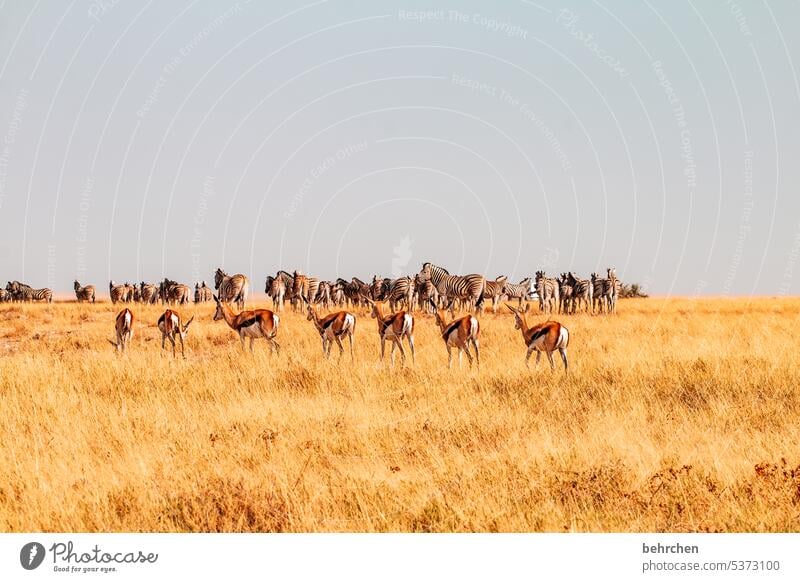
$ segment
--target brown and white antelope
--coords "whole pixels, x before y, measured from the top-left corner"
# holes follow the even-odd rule
[[[530,355],[536,350],[537,355],[536,362],[538,366],[542,351],[546,353],[552,369],[554,370],[555,366],[552,354],[558,349],[564,364],[565,373],[568,373],[567,347],[569,342],[569,333],[566,327],[555,321],[548,321],[532,326],[528,325],[525,316],[528,306],[523,312],[507,304],[505,305],[515,315],[515,329],[520,330],[524,341],[527,347],[525,362],[528,368]]]
[[[473,357],[470,351],[470,345],[474,348],[476,364],[480,369],[479,342],[480,326],[477,318],[472,315],[467,315],[448,322],[446,318],[447,310],[451,310],[453,305],[452,299],[446,310],[440,309],[434,304],[436,322],[440,329],[441,336],[445,343],[448,354],[448,370],[452,366],[452,348],[456,347],[459,351],[459,370],[462,365],[462,353],[466,353],[471,368],[472,367]]]
[[[371,317],[376,319],[381,345],[381,361],[384,359],[386,341],[392,342],[390,354],[392,367],[394,364],[395,347],[399,348],[404,364],[407,356],[403,347],[403,339],[407,340],[411,353],[412,363],[415,363],[414,327],[414,318],[412,314],[406,311],[400,311],[386,315],[384,311],[385,303],[365,299],[372,307]]]
[[[278,355],[280,347],[276,339],[280,322],[279,315],[267,309],[261,309],[242,311],[238,314],[233,312],[232,308],[227,303],[221,302],[216,295],[212,297],[216,303],[216,309],[213,320],[217,321],[222,319],[239,335],[243,349],[245,349],[245,338],[249,338],[250,350],[253,354],[253,346],[255,339],[264,338]]]
[[[116,315],[115,322],[116,342],[108,341],[115,347],[118,352],[125,352],[133,336],[134,316],[130,309],[124,308]]]
[[[307,303],[307,320],[312,321],[320,335],[322,342],[323,353],[327,359],[330,357],[330,353],[333,342],[335,341],[340,351],[340,359],[344,352],[344,348],[341,339],[345,337],[349,338],[351,361],[354,357],[353,352],[353,336],[356,326],[356,317],[352,313],[345,311],[339,311],[320,318],[312,304]]]
[[[193,320],[194,316],[184,325],[179,314],[171,309],[167,309],[158,320],[158,328],[161,332],[162,336],[162,352],[164,349],[166,340],[170,341],[172,345],[173,357],[176,357],[176,337],[180,340],[182,355],[185,359],[185,348],[184,341],[188,331],[189,327]]]

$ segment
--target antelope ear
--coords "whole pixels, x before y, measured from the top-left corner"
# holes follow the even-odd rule
[[[212,294],[212,296],[215,302],[218,304],[220,303],[219,298],[215,295]]]

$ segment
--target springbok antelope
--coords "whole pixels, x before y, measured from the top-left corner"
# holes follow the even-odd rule
[[[124,307],[117,315],[115,321],[116,342],[108,341],[116,347],[117,352],[125,352],[133,336],[134,316],[130,309]]]
[[[253,354],[254,339],[264,338],[278,355],[280,347],[276,339],[279,327],[280,319],[279,315],[267,309],[261,309],[242,311],[238,314],[234,313],[227,303],[221,301],[215,294],[213,298],[216,303],[216,310],[213,318],[214,322],[222,319],[239,335],[243,349],[245,349],[245,338],[249,338],[250,350]]]
[[[448,354],[448,370],[452,364],[452,348],[456,347],[459,351],[459,370],[462,366],[462,353],[466,353],[471,369],[473,360],[469,347],[473,346],[478,369],[480,368],[479,343],[480,326],[476,317],[469,315],[448,322],[445,318],[445,313],[453,308],[453,299],[446,309],[440,309],[432,302],[435,312],[436,322],[440,329],[441,336],[445,343]]]
[[[173,357],[176,357],[176,337],[180,340],[182,355],[185,359],[185,350],[184,341],[188,331],[189,327],[193,320],[194,316],[183,326],[180,315],[177,312],[167,309],[158,320],[158,328],[161,332],[162,336],[162,353],[165,347],[165,342],[167,339],[172,343]]]
[[[79,303],[85,301],[95,303],[95,286],[91,285],[83,286],[76,280],[74,283],[74,288],[77,300]]]
[[[558,349],[564,364],[565,373],[568,373],[567,347],[569,342],[569,333],[566,327],[555,321],[548,321],[529,327],[524,314],[528,311],[528,305],[523,312],[507,304],[505,305],[515,315],[515,329],[520,330],[527,349],[525,361],[527,367],[529,367],[529,359],[533,351],[537,352],[536,364],[538,365],[542,351],[546,353],[552,369],[554,370],[555,366],[552,354]]]
[[[351,360],[354,359],[353,350],[353,335],[355,331],[356,323],[356,317],[352,313],[345,311],[336,312],[320,318],[315,309],[310,303],[307,302],[307,320],[312,321],[319,332],[322,342],[323,355],[329,359],[332,345],[335,340],[340,350],[340,359],[344,352],[344,348],[341,339],[343,337],[349,337]]]
[[[390,354],[392,367],[394,364],[395,347],[399,349],[404,364],[406,359],[403,343],[404,337],[408,342],[413,363],[415,363],[414,328],[414,318],[412,314],[406,311],[400,311],[386,315],[384,311],[385,303],[366,300],[372,307],[371,317],[376,319],[381,345],[381,362],[384,358],[386,341],[392,341]]]

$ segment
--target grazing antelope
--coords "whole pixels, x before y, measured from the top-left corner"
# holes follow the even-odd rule
[[[515,315],[515,329],[520,330],[527,349],[525,361],[527,368],[529,364],[529,359],[533,351],[537,352],[536,364],[538,365],[542,351],[546,353],[552,369],[554,370],[555,366],[552,354],[558,349],[564,364],[565,373],[568,373],[567,347],[569,342],[569,333],[566,327],[555,321],[549,321],[529,327],[526,321],[525,314],[528,310],[527,308],[523,311],[514,308],[507,304],[508,309]]]
[[[184,340],[188,332],[189,327],[193,320],[194,316],[183,326],[180,315],[177,312],[167,309],[158,320],[158,328],[162,334],[162,353],[165,347],[165,342],[167,339],[172,343],[173,357],[176,357],[176,337],[180,340],[182,355],[185,360],[185,353]]]
[[[95,287],[92,285],[88,285],[83,288],[77,280],[74,283],[74,288],[77,300],[79,303],[85,301],[95,303]]]
[[[222,302],[236,303],[238,309],[244,309],[249,289],[249,280],[245,275],[237,274],[230,276],[225,273],[222,269],[218,268],[215,273],[215,288],[218,292],[218,296]]]
[[[117,315],[115,320],[116,342],[108,341],[115,346],[118,352],[125,352],[132,339],[134,322],[134,315],[130,309],[124,307]]]
[[[213,318],[214,322],[222,319],[239,335],[243,351],[245,347],[245,338],[249,338],[250,350],[253,354],[254,339],[264,338],[278,355],[280,347],[276,339],[280,321],[280,316],[269,310],[261,309],[243,311],[237,314],[224,302],[214,295],[213,298],[216,303],[216,310]]]
[[[348,337],[350,345],[351,360],[354,359],[353,348],[353,335],[355,331],[356,323],[356,317],[352,313],[345,311],[336,312],[320,318],[311,304],[307,302],[307,320],[312,321],[317,329],[321,337],[323,353],[329,359],[332,345],[335,340],[340,350],[340,359],[344,352],[344,348],[340,338],[344,337]]]
[[[414,317],[408,311],[401,311],[387,315],[384,314],[384,304],[367,299],[372,308],[371,317],[377,320],[378,332],[381,342],[381,362],[384,358],[386,341],[391,341],[391,365],[394,366],[394,359],[395,347],[399,348],[403,363],[407,360],[402,342],[404,338],[408,341],[413,363],[415,363],[414,328]]]
[[[476,310],[479,310],[484,300],[485,285],[486,281],[484,275],[472,274],[461,276],[450,275],[447,270],[429,262],[424,262],[419,275],[421,281],[431,281],[437,289],[439,295],[447,301],[457,299],[465,302]]]
[[[471,314],[448,322],[444,317],[448,309],[452,311],[453,301],[452,299],[446,310],[440,309],[434,304],[436,322],[440,329],[441,336],[445,343],[448,354],[448,370],[452,363],[452,348],[456,347],[459,351],[459,370],[462,365],[462,353],[466,353],[471,369],[473,360],[469,347],[473,346],[478,369],[480,368],[479,343],[480,326],[478,320]]]

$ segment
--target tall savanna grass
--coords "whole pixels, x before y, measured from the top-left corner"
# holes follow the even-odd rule
[[[0,531],[402,531],[425,532],[512,531],[800,531],[800,357],[797,352],[800,299],[758,299],[654,299],[621,301],[617,316],[557,316],[571,330],[569,377],[545,364],[526,370],[522,340],[509,312],[481,315],[482,369],[447,370],[445,349],[431,316],[417,315],[415,367],[381,364],[375,321],[357,311],[356,358],[323,360],[318,334],[304,316],[284,311],[279,336],[283,352],[277,358],[258,340],[255,355],[242,351],[237,336],[222,322],[212,322],[213,303],[179,309],[186,319],[194,313],[185,360],[162,351],[156,321],[163,308],[131,306],[139,320],[129,353],[119,356],[109,344],[118,307],[107,304],[0,305]]]

